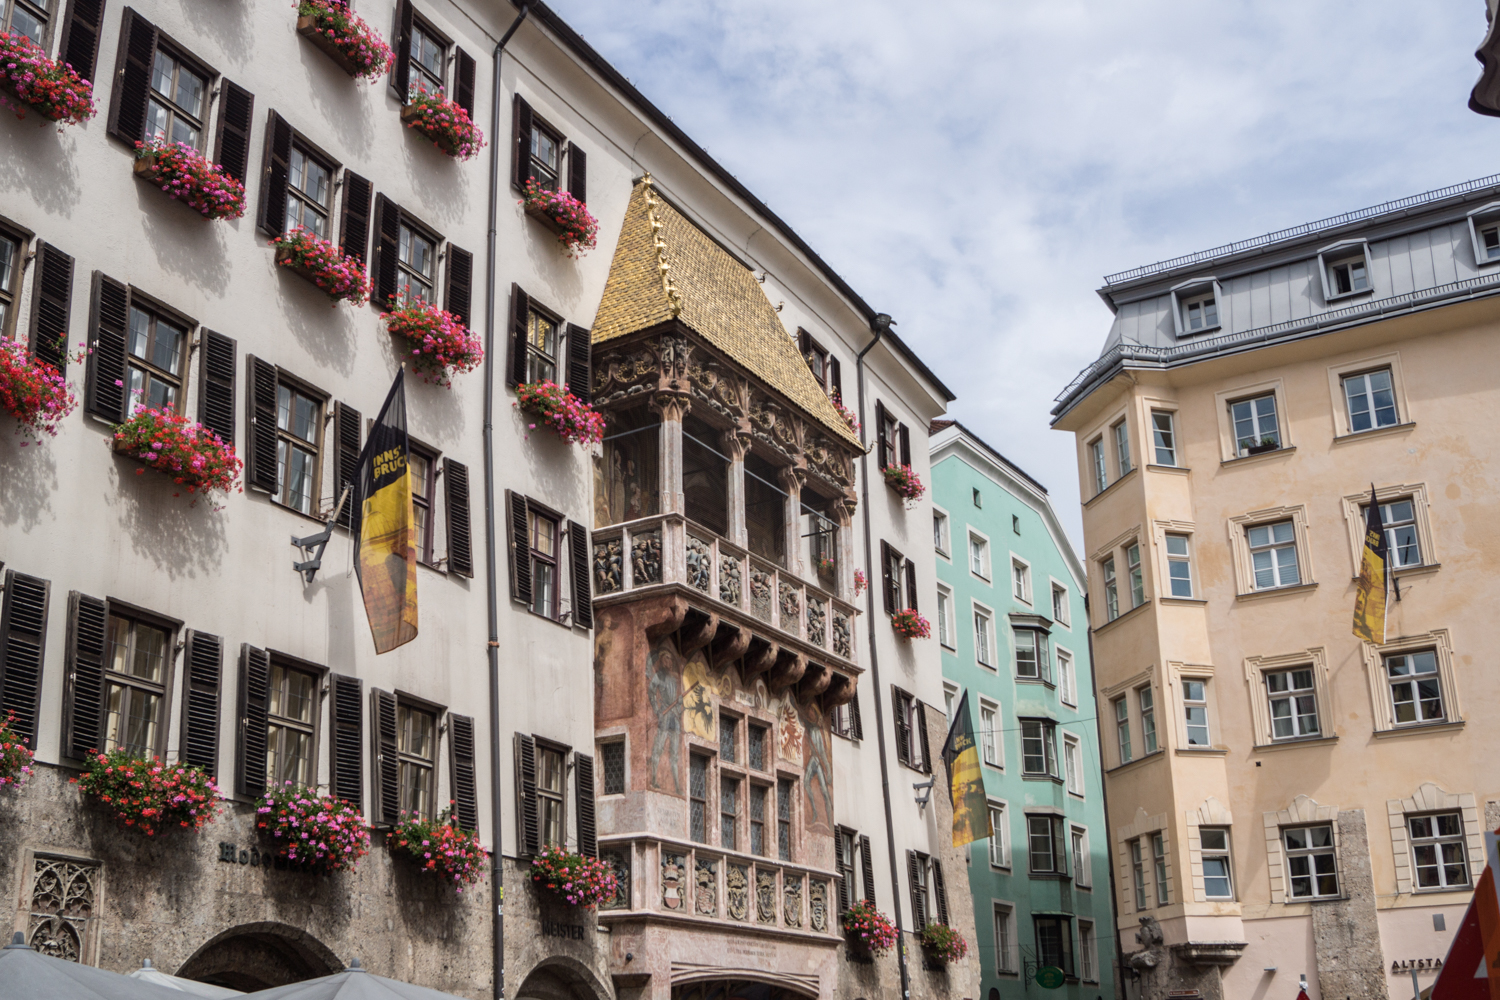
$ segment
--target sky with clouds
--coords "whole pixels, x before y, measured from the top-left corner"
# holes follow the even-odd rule
[[[1080,0],[631,0],[550,0],[558,12],[629,79],[785,220],[875,307],[896,317],[899,331],[958,396],[952,414],[1046,485],[1076,545],[1082,536],[1072,436],[1048,429],[1052,398],[1098,353],[1111,314],[1095,293],[1102,275],[1500,171],[1500,122],[1466,110],[1485,22],[1483,0]]]

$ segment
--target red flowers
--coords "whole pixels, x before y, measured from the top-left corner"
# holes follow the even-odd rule
[[[18,787],[24,784],[31,773],[31,764],[34,758],[34,753],[29,747],[29,740],[16,733],[12,727],[15,713],[11,710],[0,725],[0,789],[9,786]]]
[[[478,832],[461,828],[456,824],[450,807],[435,821],[403,813],[401,821],[387,836],[387,843],[391,850],[407,854],[417,862],[424,871],[431,871],[452,879],[458,893],[465,884],[474,884],[482,880],[490,854],[481,846]]]
[[[860,429],[860,423],[854,411],[842,404],[841,398],[836,395],[831,398],[835,408],[853,434],[858,436]]]
[[[423,374],[425,379],[451,388],[453,375],[473,370],[482,363],[484,354],[481,340],[451,314],[430,304],[419,301],[404,305],[385,316],[387,332],[404,339],[410,349],[408,355],[414,370]]]
[[[407,105],[402,111],[401,116],[407,127],[415,130],[430,140],[447,155],[466,160],[478,155],[485,143],[483,133],[471,120],[467,111],[448,99],[440,92],[433,94],[414,87],[409,96]]]
[[[28,37],[18,32],[0,33],[0,85],[14,93],[19,103],[16,107],[17,117],[23,121],[29,108],[46,119],[64,124],[81,124],[96,114],[91,83],[80,78],[70,65],[62,64],[49,58],[44,50]],[[11,102],[0,96],[0,104],[11,106]]]
[[[388,72],[394,60],[394,53],[379,34],[345,6],[325,0],[301,0],[297,5],[299,18],[311,19],[311,30],[316,33],[320,47],[331,48],[352,76],[362,77],[373,83]]]
[[[56,436],[59,425],[77,406],[78,400],[57,368],[29,355],[24,345],[20,342],[0,340],[0,408],[18,420],[17,432],[25,428],[39,437],[43,434]]]
[[[169,407],[159,409],[142,407],[114,429],[114,449],[144,462],[169,476],[191,494],[227,493],[234,489],[243,465],[232,447],[207,428],[175,412]]]
[[[144,142],[136,141],[136,172],[161,188],[170,198],[182,201],[209,220],[236,219],[243,215],[246,207],[244,184],[223,172],[222,168],[209,162],[194,148],[184,143],[168,143],[164,138],[156,137]]]
[[[908,508],[925,494],[926,488],[910,465],[898,465],[892,464],[882,469],[882,474],[887,484],[907,502]]]
[[[967,951],[966,942],[956,930],[947,925],[933,922],[926,925],[921,932],[921,940],[924,948],[934,957],[944,962],[955,962],[965,958]]]
[[[529,215],[539,217],[555,231],[568,256],[579,259],[583,251],[595,249],[597,245],[598,222],[588,211],[585,204],[564,191],[552,191],[538,184],[534,178],[528,178],[521,203]]]
[[[555,893],[569,904],[590,908],[613,897],[617,890],[617,882],[611,866],[600,859],[586,857],[555,845],[546,845],[533,860],[532,880]]]
[[[589,405],[579,400],[564,388],[550,382],[522,384],[518,389],[517,407],[536,416],[555,431],[565,441],[586,445],[602,441],[606,427],[604,418]],[[533,430],[536,424],[529,424]]]
[[[880,956],[896,945],[897,932],[889,918],[872,904],[866,901],[853,903],[843,916],[843,926],[850,943],[862,948],[872,956]]]
[[[148,837],[173,827],[198,829],[213,819],[218,809],[219,790],[210,776],[200,768],[181,763],[166,763],[157,758],[137,758],[124,748],[105,754],[95,752],[91,755],[81,776],[72,780],[84,793],[109,807],[122,825],[135,828]]]
[[[307,278],[336,302],[342,299],[360,306],[367,301],[369,290],[368,278],[363,263],[356,258],[346,255],[334,244],[301,227],[297,227],[293,231],[269,242],[276,248],[275,262],[279,266],[289,268]]]
[[[931,629],[929,621],[914,609],[904,609],[891,615],[893,629],[899,634],[909,639],[918,638],[925,639],[930,637]]]
[[[353,870],[359,859],[369,852],[370,840],[369,831],[358,808],[345,801],[288,782],[281,787],[268,789],[257,807],[257,828],[274,840],[273,853],[295,863],[326,873],[343,870]]]

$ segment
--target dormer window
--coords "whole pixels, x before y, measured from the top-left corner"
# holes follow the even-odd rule
[[[1184,302],[1184,322],[1189,332],[1199,332],[1206,329],[1218,326],[1217,309],[1215,298],[1210,294]]]
[[[1337,262],[1330,267],[1331,275],[1336,294],[1343,295],[1367,290],[1370,288],[1365,263],[1362,257]]]
[[[1496,223],[1479,229],[1481,252],[1481,262],[1488,262],[1500,259],[1500,223]]]
[[[1469,213],[1468,220],[1472,246],[1476,263],[1481,266],[1500,262],[1500,201],[1485,205]]]
[[[1325,301],[1330,302],[1346,297],[1367,293],[1373,290],[1370,255],[1367,242],[1362,241],[1338,244],[1321,250],[1319,256]]]
[[[1192,279],[1176,286],[1171,291],[1174,327],[1178,337],[1193,336],[1220,329],[1219,303],[1221,291],[1218,281],[1212,277]]]

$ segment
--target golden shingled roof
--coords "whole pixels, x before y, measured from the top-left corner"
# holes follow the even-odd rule
[[[688,219],[655,195],[648,174],[632,192],[602,300],[591,333],[595,346],[676,318],[816,421],[838,439],[857,447],[861,445],[817,382],[754,275]]]

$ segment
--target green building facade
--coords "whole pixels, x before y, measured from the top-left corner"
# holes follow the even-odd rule
[[[984,1000],[1032,997],[1080,1000],[1115,997],[1113,914],[1101,768],[1085,601],[1084,568],[1055,515],[1045,488],[957,422],[939,421],[930,438],[938,594],[932,628],[941,645],[949,716],[967,689],[996,836],[970,844],[969,876],[978,940],[971,955],[981,968]],[[1038,980],[1039,969],[1061,968],[1063,984],[1045,989]]]

